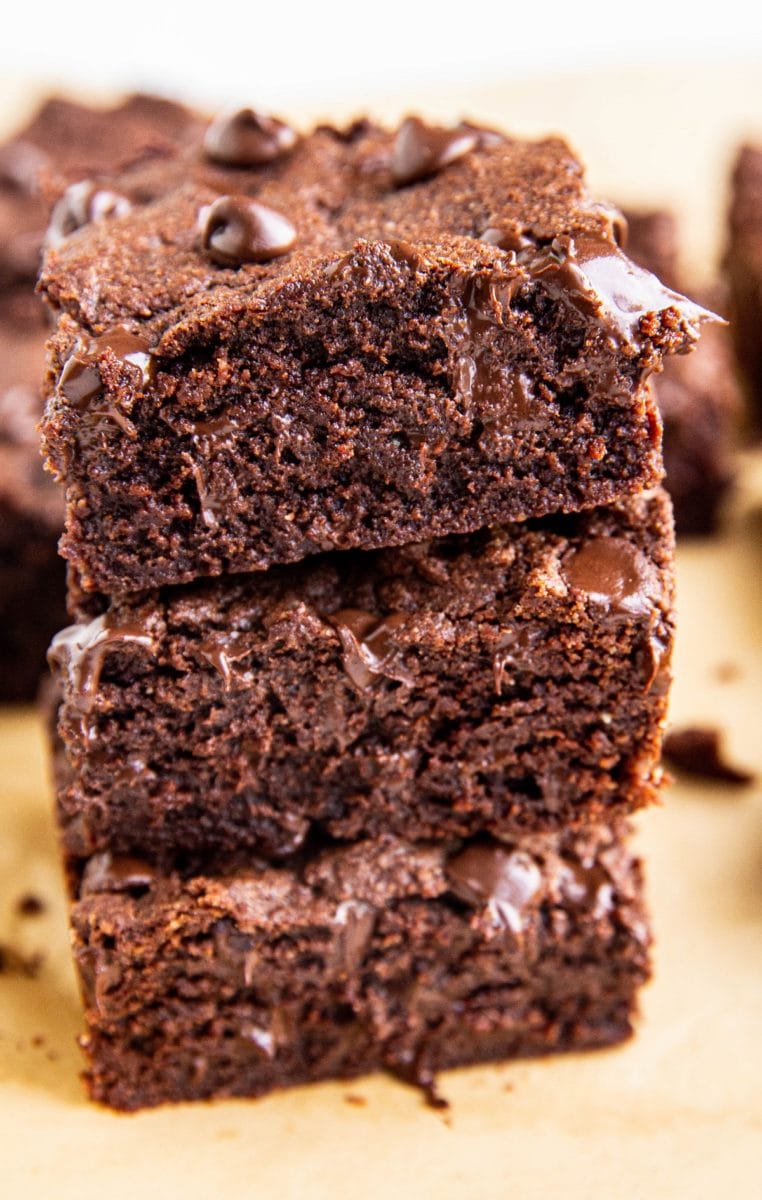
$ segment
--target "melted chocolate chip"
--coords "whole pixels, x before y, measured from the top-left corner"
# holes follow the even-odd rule
[[[405,120],[396,137],[393,154],[392,171],[394,181],[399,187],[428,178],[465,155],[477,146],[479,139],[478,131],[464,126],[449,128],[428,125],[415,116]]]
[[[478,907],[487,906],[495,924],[509,929],[516,934],[521,933],[524,927],[526,910],[541,889],[542,875],[536,862],[525,852],[518,850],[510,851],[497,843],[487,844],[476,843],[469,846],[448,860],[445,871],[453,892],[465,902]]]
[[[514,430],[542,426],[547,420],[547,407],[533,387],[529,377],[519,371],[512,370],[503,360],[498,347],[494,345],[495,332],[503,327],[506,314],[521,283],[519,275],[514,279],[504,277],[494,278],[475,276],[455,283],[456,296],[462,305],[462,316],[458,322],[454,342],[455,355],[452,361],[452,385],[460,401],[468,408],[472,408],[484,427],[486,436],[510,436]]]
[[[543,248],[518,254],[519,263],[533,281],[540,281],[546,289],[570,303],[587,318],[593,317],[609,338],[637,348],[641,340],[641,323],[648,315],[671,311],[675,322],[682,319],[692,336],[697,336],[695,327],[704,320],[717,320],[714,314],[664,286],[658,278],[634,263],[611,241],[602,236],[584,233],[573,236],[561,235]]]
[[[342,973],[350,976],[356,972],[363,963],[374,929],[376,916],[374,909],[367,904],[353,900],[343,901],[337,908],[334,920],[334,927],[338,930],[337,955],[339,969]]]
[[[221,115],[214,119],[207,129],[203,144],[205,155],[213,161],[224,165],[245,167],[263,165],[274,161],[290,152],[296,144],[297,136],[292,128],[278,119],[262,115],[249,108],[244,108],[235,112]]]
[[[328,622],[338,633],[343,648],[343,663],[346,673],[360,691],[369,691],[383,676],[410,685],[415,681],[399,659],[400,648],[395,639],[395,632],[404,626],[407,619],[405,614],[393,613],[383,618],[361,609],[343,609],[327,617]]]
[[[252,652],[253,644],[252,639],[238,633],[219,633],[211,635],[199,644],[199,653],[222,675],[225,691],[230,690],[234,680],[234,671],[235,663],[246,657]]]
[[[84,871],[81,887],[82,895],[97,892],[129,892],[149,888],[157,876],[154,868],[143,860],[132,856],[122,855],[113,855],[109,852],[103,852],[90,859]]]
[[[590,600],[605,607],[612,614],[641,616],[647,614],[659,592],[658,576],[654,567],[640,550],[625,539],[612,537],[598,537],[585,542],[569,554],[562,564],[562,573],[569,587],[587,594]]]
[[[754,775],[746,770],[735,767],[723,758],[719,730],[709,727],[690,727],[670,732],[664,740],[664,756],[675,768],[686,773],[739,786],[748,785],[754,781]]]
[[[237,267],[248,262],[265,263],[290,251],[296,242],[296,230],[289,220],[279,213],[244,196],[228,195],[219,198],[199,214],[204,249],[211,261],[220,266]]]
[[[143,338],[132,333],[123,326],[117,325],[99,337],[76,346],[64,364],[58,383],[59,393],[75,408],[83,410],[103,391],[103,383],[100,371],[101,360],[107,356],[114,357],[119,363],[140,370],[142,384],[148,383],[152,375],[153,361],[148,343]]]
[[[536,631],[523,626],[519,626],[502,631],[497,647],[493,655],[493,669],[495,692],[499,697],[506,683],[511,684],[513,670],[523,671],[531,669],[532,655],[539,639]]]
[[[111,217],[121,216],[129,212],[132,206],[128,198],[116,192],[98,187],[94,182],[82,181],[69,186],[53,209],[45,240],[48,247],[55,247],[74,233],[92,222]]]
[[[613,886],[608,873],[602,864],[594,861],[588,864],[572,861],[564,861],[561,879],[561,887],[565,900],[570,904],[593,912],[594,917],[600,917],[613,908]]]
[[[125,644],[139,645],[153,651],[154,641],[148,629],[136,623],[119,626],[111,626],[108,615],[102,615],[89,623],[70,626],[58,633],[53,639],[48,654],[49,666],[66,670],[70,689],[69,703],[82,714],[89,713],[94,704],[104,661],[109,652]]]
[[[509,253],[516,254],[520,251],[529,249],[535,245],[531,238],[526,235],[517,225],[509,222],[493,223],[485,229],[480,236],[480,240],[488,244],[493,245],[502,251]]]

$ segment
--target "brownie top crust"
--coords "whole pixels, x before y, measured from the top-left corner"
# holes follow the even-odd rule
[[[623,255],[616,243],[617,220],[608,206],[594,203],[585,187],[580,165],[559,138],[529,143],[464,124],[446,132],[410,118],[395,135],[363,120],[341,131],[323,125],[304,137],[288,137],[268,161],[242,166],[229,163],[235,154],[208,134],[203,147],[176,156],[146,183],[139,171],[123,178],[125,188],[158,198],[107,220],[95,220],[50,251],[41,280],[46,297],[90,333],[100,334],[123,322],[160,356],[178,356],[198,337],[207,342],[245,311],[252,315],[292,300],[315,275],[373,289],[392,263],[407,270],[479,273],[507,289],[505,300],[521,285],[538,279],[634,356],[656,348],[663,352],[683,351],[694,341],[704,310],[665,288]]]

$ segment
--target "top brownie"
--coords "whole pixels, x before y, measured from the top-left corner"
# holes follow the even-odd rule
[[[149,201],[104,215],[50,249],[41,285],[59,320],[51,346],[44,438],[49,461],[66,486],[67,516],[62,548],[85,591],[118,594],[208,575],[262,569],[329,549],[381,547],[604,503],[653,484],[661,476],[660,421],[646,380],[666,355],[689,350],[706,313],[633,264],[617,246],[617,216],[586,193],[580,166],[560,140],[526,143],[467,125],[443,131],[409,119],[396,135],[361,121],[343,131],[321,127],[301,139],[280,122],[245,112],[213,123],[200,146],[167,162],[150,173]],[[134,198],[140,171],[126,180]]]

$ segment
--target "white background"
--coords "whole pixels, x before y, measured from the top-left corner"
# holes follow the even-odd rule
[[[0,69],[4,82],[33,78],[86,90],[143,87],[217,104],[244,100],[289,110],[347,103],[361,109],[394,92],[474,82],[507,82],[531,73],[667,62],[713,61],[762,55],[762,15],[757,0],[686,4],[645,0],[638,4],[505,1],[417,3],[412,0],[369,0],[290,3],[286,0],[210,0],[169,3],[158,0],[82,3],[66,0],[6,0],[0,31]]]

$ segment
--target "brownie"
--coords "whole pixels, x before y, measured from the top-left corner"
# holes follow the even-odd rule
[[[91,108],[56,97],[45,102],[24,129],[0,147],[0,702],[31,700],[36,693],[50,638],[66,621],[64,598],[64,567],[56,551],[64,520],[63,495],[43,469],[36,426],[42,414],[41,384],[45,365],[44,344],[51,331],[43,303],[34,294],[41,248],[52,210],[51,241],[72,232],[78,222],[126,201],[88,180],[119,169],[128,181],[132,201],[143,200],[152,171],[166,171],[171,154],[181,155],[185,140],[205,127],[200,118],[180,105],[150,96],[136,95],[111,108]]]
[[[64,598],[64,566],[57,553],[57,543],[63,524],[63,502],[59,487],[42,470],[37,429],[42,407],[40,389],[47,325],[38,299],[22,289],[0,295],[0,702],[22,701],[33,698],[45,666],[46,649],[53,635],[67,619]]]
[[[171,588],[116,602],[93,621],[65,629],[52,643],[50,660],[63,695],[58,727],[64,748],[57,771],[59,820],[65,852],[74,860],[104,849],[143,855],[160,863],[247,848],[269,859],[289,854],[311,837],[355,838],[389,831],[416,840],[476,833],[552,829],[610,817],[653,800],[660,780],[659,759],[672,638],[672,527],[668,496],[659,491],[604,509],[519,524],[397,549],[329,555],[265,572]]]
[[[41,250],[53,203],[58,200],[68,185],[141,168],[176,155],[185,143],[198,136],[205,123],[199,116],[183,106],[158,97],[138,93],[113,106],[101,108],[83,105],[58,96],[47,99],[23,128],[0,146],[0,289],[21,283],[34,285],[39,270]]]
[[[41,285],[59,320],[51,351],[44,439],[51,466],[66,485],[67,514],[62,549],[85,591],[114,595],[211,576],[262,569],[328,550],[373,549],[606,503],[656,483],[661,473],[659,418],[646,379],[666,354],[689,350],[707,313],[631,263],[617,246],[611,211],[590,199],[577,162],[560,140],[526,143],[467,126],[442,131],[409,119],[395,135],[362,121],[343,131],[322,127],[299,139],[280,123],[238,115],[208,131],[198,162],[172,162],[164,196],[88,226],[49,251]],[[201,177],[204,153],[218,172],[214,187]]]
[[[673,499],[677,536],[711,533],[716,527],[722,503],[735,476],[735,450],[743,405],[734,372],[732,346],[728,329],[716,323],[705,328],[698,348],[693,354],[665,361],[663,373],[654,378],[654,391],[664,425],[663,450],[666,475],[665,484]],[[677,222],[673,214],[663,210],[625,212],[628,225],[627,252],[637,263],[659,275],[670,287],[686,288],[679,267]]]
[[[728,241],[724,264],[731,297],[731,328],[737,360],[744,377],[751,405],[751,417],[758,431],[762,426],[762,145],[745,144],[739,149],[733,166],[728,224]]]
[[[482,840],[437,846],[409,844],[389,836],[323,851],[299,864],[277,869],[250,865],[220,876],[160,874],[139,860],[100,855],[89,862],[72,913],[74,950],[86,1007],[87,1080],[92,1097],[124,1111],[171,1101],[230,1096],[254,1096],[277,1087],[386,1069],[433,1092],[436,1071],[478,1061],[610,1045],[630,1035],[637,990],[649,973],[649,933],[641,895],[640,871],[618,829],[593,828],[577,834],[527,837],[518,843]]]

